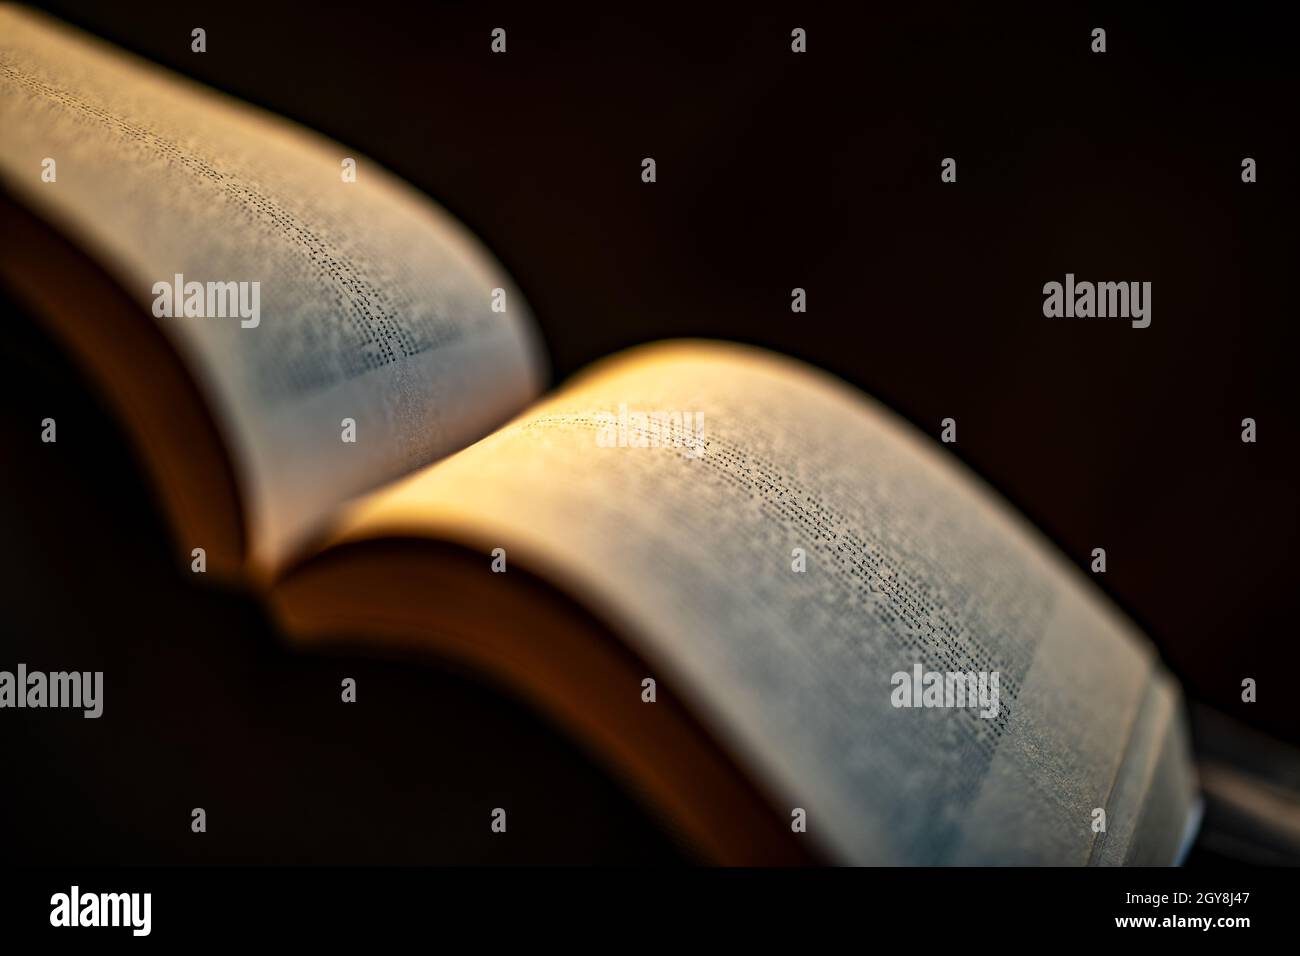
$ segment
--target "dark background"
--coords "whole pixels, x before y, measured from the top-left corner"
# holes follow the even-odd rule
[[[1101,7],[1018,11],[932,7],[912,14],[809,7],[561,8],[551,4],[313,4],[305,9],[239,1],[207,4],[48,3],[51,11],[124,47],[323,132],[376,159],[442,202],[490,246],[521,285],[538,318],[557,380],[622,346],[680,334],[738,339],[792,354],[839,374],[937,436],[942,417],[958,419],[957,453],[1086,568],[1092,547],[1106,547],[1109,570],[1100,583],[1151,636],[1190,696],[1291,742],[1300,741],[1294,686],[1300,663],[1292,605],[1297,577],[1292,275],[1297,171],[1293,37],[1264,5],[1203,13]],[[252,599],[194,585],[171,565],[165,527],[123,434],[76,369],[12,301],[0,298],[6,325],[0,398],[3,667],[103,669],[113,675],[105,718],[10,710],[0,724],[0,858],[59,861],[669,861],[683,852],[639,802],[549,723],[478,677],[444,666],[291,654]],[[1151,280],[1154,321],[1142,331],[1124,321],[1044,320],[1041,287],[1069,271],[1082,280]],[[487,811],[509,808],[509,840],[489,835]],[[337,705],[340,677],[358,677],[361,704]],[[208,809],[208,835],[189,833],[192,806]],[[489,30],[507,28],[508,54],[489,53]],[[58,444],[40,444],[39,421],[58,419]],[[789,312],[792,287],[808,289],[808,314]],[[1259,421],[1258,444],[1239,442],[1241,418]],[[808,29],[809,53],[790,53],[792,27]],[[940,183],[939,161],[957,158],[958,183]],[[1107,53],[1089,52],[1092,27],[1107,28]],[[208,53],[190,53],[192,27],[207,29]],[[1239,701],[1243,677],[1259,681],[1258,703]],[[658,183],[640,182],[642,157],[657,159]],[[1242,157],[1257,159],[1259,182],[1241,183]]]

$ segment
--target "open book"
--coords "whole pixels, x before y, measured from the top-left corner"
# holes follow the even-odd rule
[[[546,363],[528,306],[499,264],[447,213],[355,152],[144,62],[39,15],[0,7],[0,205],[3,278],[75,355],[121,414],[173,523],[178,559],[262,592],[289,639],[310,647],[347,637],[473,663],[526,696],[606,760],[683,839],[711,860],[749,862],[1166,864],[1176,860],[1197,811],[1180,695],[1142,635],[1032,527],[935,443],[851,387],[794,361],[745,346],[693,341],[652,344],[610,357],[543,397]],[[970,677],[971,701],[952,701],[953,675]]]

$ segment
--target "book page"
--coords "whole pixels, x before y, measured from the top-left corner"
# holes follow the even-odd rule
[[[782,815],[806,814],[808,836],[841,861],[923,864],[1002,862],[1078,864],[1124,858],[1151,785],[1158,750],[1179,716],[1168,688],[1152,690],[1157,666],[1149,644],[1037,532],[935,443],[846,385],[790,360],[740,346],[671,342],[623,353],[601,364],[481,443],[361,500],[335,535],[339,541],[415,534],[458,541],[542,572],[616,626],[655,669],[648,676],[694,703],[710,731],[786,802]],[[902,706],[897,676],[923,672],[997,675],[998,698],[987,706]],[[1102,855],[1094,827],[1095,809],[1105,810],[1113,840]],[[1172,862],[1173,845],[1150,850]],[[1186,767],[1186,753],[1175,748],[1171,761]]]
[[[158,68],[38,14],[3,5],[0,18],[0,184],[34,211],[77,239],[140,304],[142,317],[159,323],[207,395],[237,460],[255,562],[274,565],[338,502],[470,443],[521,409],[542,387],[542,360],[528,308],[501,268],[467,231],[436,205],[354,151]],[[345,418],[355,423],[355,442],[344,442]]]

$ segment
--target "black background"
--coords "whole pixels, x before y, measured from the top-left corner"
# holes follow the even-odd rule
[[[1092,547],[1106,547],[1109,571],[1099,582],[1149,633],[1189,695],[1293,742],[1300,740],[1293,688],[1300,661],[1292,609],[1297,575],[1292,277],[1297,163],[1293,40],[1265,7],[1201,13],[1104,7],[1002,11],[931,6],[914,13],[808,7],[563,8],[551,4],[224,4],[48,4],[54,12],[131,50],[330,135],[387,166],[443,203],[494,249],[536,311],[557,381],[617,348],[680,334],[738,339],[792,354],[839,374],[937,436],[942,417],[958,420],[956,452],[1086,568]],[[105,718],[9,710],[0,723],[6,782],[0,791],[0,839],[15,859],[69,861],[663,861],[682,852],[635,798],[542,718],[479,678],[442,665],[293,655],[251,598],[196,586],[173,569],[164,524],[123,435],[75,368],[7,298],[1,402],[4,657],[37,669],[102,669],[112,675]],[[1042,318],[1042,285],[1069,272],[1084,280],[1151,280],[1153,325]],[[510,808],[509,840],[488,834],[488,809]],[[340,677],[358,677],[362,703],[338,706]],[[208,809],[209,834],[189,833],[192,806]],[[507,28],[508,54],[489,53],[489,31]],[[808,289],[808,314],[789,312],[792,287]],[[809,53],[790,53],[792,27],[808,29]],[[40,443],[39,421],[58,419],[58,444]],[[1258,444],[1238,440],[1245,416],[1259,421]],[[1242,157],[1258,160],[1259,183],[1241,183]],[[957,158],[958,183],[940,183],[939,162]],[[1092,27],[1107,28],[1107,53],[1089,52]],[[192,27],[207,29],[208,53],[190,53]],[[1259,702],[1240,702],[1243,677],[1259,681]],[[655,157],[659,182],[641,183],[640,160]]]

